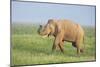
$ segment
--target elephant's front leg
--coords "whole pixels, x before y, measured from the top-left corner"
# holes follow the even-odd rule
[[[59,50],[59,45],[58,47],[59,41],[56,39],[55,39],[52,47],[52,51],[57,50]]]
[[[62,34],[58,34],[55,39],[53,47],[53,49],[60,49],[61,51],[62,53],[63,51],[63,40],[62,42],[63,39]]]
[[[64,51],[63,48],[64,50],[63,46],[64,42],[62,40],[59,44],[59,47],[62,53],[64,53]]]

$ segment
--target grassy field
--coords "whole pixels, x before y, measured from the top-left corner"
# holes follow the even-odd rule
[[[11,62],[12,66],[15,65],[20,65],[41,64],[57,63],[77,62],[84,61],[93,61],[97,60],[95,58],[95,51],[96,53],[95,48],[96,50],[95,45],[96,47],[95,40],[95,28],[91,27],[84,27],[85,33],[85,52],[79,56],[77,56],[76,52],[76,48],[72,47],[71,43],[65,42],[64,45],[64,54],[59,51],[56,51],[52,52],[52,47],[54,38],[52,37],[47,38],[43,38],[37,33],[38,25],[28,24],[19,24],[16,23],[12,24],[12,29],[11,34],[12,32],[11,39],[12,37],[11,41],[12,45],[10,46],[12,46],[11,51],[12,55],[11,58]]]

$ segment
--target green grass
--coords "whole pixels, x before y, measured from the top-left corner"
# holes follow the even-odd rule
[[[23,65],[38,64],[42,64],[57,63],[73,62],[88,61],[92,61],[96,60],[95,57],[95,29],[92,27],[87,27],[83,28],[85,29],[85,52],[79,56],[77,56],[76,52],[76,48],[72,47],[71,43],[65,42],[64,45],[64,54],[59,51],[56,51],[52,52],[52,47],[54,38],[52,37],[46,38],[42,38],[39,34],[38,36],[37,30],[38,26],[30,24],[12,24],[12,49],[11,47],[12,51],[11,50],[12,54],[12,66],[15,65]]]

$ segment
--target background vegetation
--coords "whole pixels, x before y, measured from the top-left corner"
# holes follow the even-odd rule
[[[26,24],[18,23],[13,23],[12,25],[11,32],[12,36],[11,34],[11,52],[12,56],[11,57],[11,61],[12,65],[20,65],[41,64],[58,63],[74,62],[87,61],[93,61],[97,60],[95,58],[95,54],[96,50],[95,52],[96,47],[94,46],[96,46],[95,39],[95,27],[89,26],[84,26],[85,34],[85,52],[79,56],[77,56],[76,52],[76,48],[72,47],[71,43],[67,42],[64,43],[64,54],[63,54],[59,51],[52,52],[52,47],[54,38],[52,37],[47,38],[43,38],[37,33],[38,25],[36,25],[29,23],[31,24],[25,23]]]

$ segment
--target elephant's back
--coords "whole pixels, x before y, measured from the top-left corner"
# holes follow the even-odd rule
[[[81,26],[78,24],[72,21],[68,20],[60,20],[58,24],[59,24],[60,27],[63,31],[65,39],[71,41],[75,41],[75,39],[76,39],[78,34],[83,35],[84,32]]]

